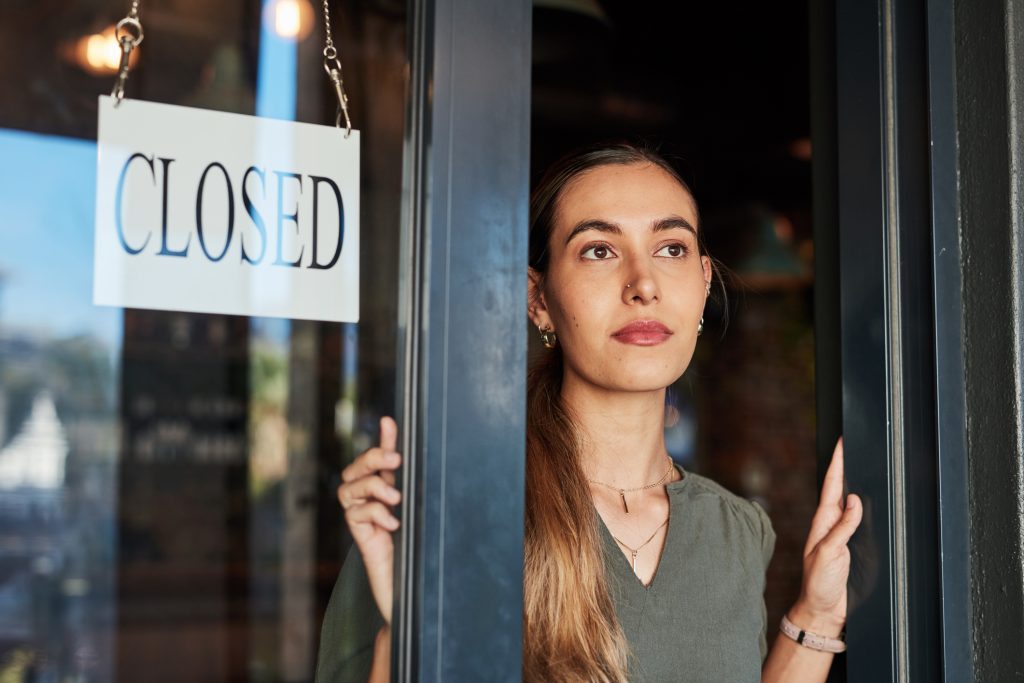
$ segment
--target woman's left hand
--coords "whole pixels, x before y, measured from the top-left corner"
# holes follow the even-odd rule
[[[841,436],[836,445],[831,463],[825,477],[818,507],[814,517],[804,550],[803,581],[800,597],[788,614],[791,621],[803,630],[835,638],[843,629],[847,614],[847,581],[849,574],[851,557],[847,543],[860,524],[864,508],[858,495],[850,494],[844,498],[843,444]]]

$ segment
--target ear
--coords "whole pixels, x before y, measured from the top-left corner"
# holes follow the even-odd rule
[[[553,325],[548,310],[542,289],[543,276],[533,268],[528,268],[528,314],[531,321],[535,326],[544,329],[553,329]]]
[[[701,261],[703,272],[704,281],[708,286],[712,283],[713,271],[710,256],[702,256]]]

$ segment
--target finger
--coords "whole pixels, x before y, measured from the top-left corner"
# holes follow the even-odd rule
[[[831,505],[837,507],[841,505],[844,485],[844,454],[842,436],[837,441],[830,464],[823,482],[819,506]]]
[[[375,473],[379,470],[394,470],[402,463],[400,454],[379,448],[371,448],[359,456],[348,466],[342,470],[342,480],[347,483]]]
[[[383,469],[378,472],[379,476],[387,483],[392,486],[395,486],[396,482],[396,476],[395,472],[387,469]]]
[[[343,485],[339,489],[339,497],[342,501],[343,507],[347,507],[345,503],[346,499],[350,504],[358,500],[376,499],[389,505],[396,505],[400,501],[401,495],[399,491],[387,484],[381,476],[367,476]]]
[[[863,514],[863,506],[860,497],[855,494],[850,494],[847,498],[846,508],[840,520],[835,524],[822,541],[819,547],[832,548],[838,548],[846,545],[861,522]]]
[[[811,553],[815,548],[826,536],[841,518],[843,514],[843,510],[837,506],[829,505],[820,505],[814,515],[805,545],[804,550],[804,555]]]
[[[399,521],[384,504],[375,501],[353,506],[346,510],[345,516],[350,525],[370,523],[389,531],[395,531],[399,525]]]
[[[397,425],[393,418],[389,416],[383,416],[380,420],[380,448],[386,451],[395,451],[397,446]]]

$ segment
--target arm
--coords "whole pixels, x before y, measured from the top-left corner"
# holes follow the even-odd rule
[[[370,675],[368,679],[368,683],[389,683],[390,679],[390,664],[391,634],[389,625],[385,625],[378,631],[374,646],[373,663]]]
[[[400,525],[390,506],[400,503],[400,493],[395,487],[395,470],[400,466],[401,456],[395,451],[397,440],[397,425],[389,416],[381,419],[381,446],[367,450],[342,472],[343,483],[338,490],[339,500],[345,511],[345,519],[362,556],[370,589],[384,623],[376,634],[368,683],[385,683],[390,680],[390,665],[393,561],[394,549],[392,535]]]
[[[801,682],[825,682],[834,657],[832,653],[818,651],[802,646],[783,634],[779,634],[776,639],[767,659],[762,674],[762,683]],[[788,613],[790,620],[800,628],[808,632],[837,638],[843,628],[842,624],[826,618],[816,618],[806,613],[798,603]]]
[[[862,503],[857,495],[843,497],[844,480],[842,439],[837,444],[823,485],[820,502],[812,523],[804,551],[804,579],[800,597],[788,614],[789,619],[802,630],[835,639],[843,631],[847,615],[847,581],[850,565],[850,554],[847,544],[862,519]],[[762,672],[762,683],[792,683],[825,682],[833,659],[833,654],[811,649],[797,643],[781,633],[776,639]]]

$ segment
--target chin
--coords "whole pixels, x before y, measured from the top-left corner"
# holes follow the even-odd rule
[[[662,390],[674,383],[681,377],[687,366],[675,367],[667,367],[648,362],[630,367],[617,368],[613,375],[606,376],[604,384],[610,389],[620,391],[641,392]]]
[[[594,363],[602,354],[593,354],[586,363],[577,363],[575,358],[566,357],[567,369],[585,382],[608,391],[637,392],[645,392],[662,390],[674,383],[684,374],[691,360],[693,350],[666,349],[661,353],[654,355],[642,354],[646,357],[618,353],[614,358],[604,354],[602,362]]]

